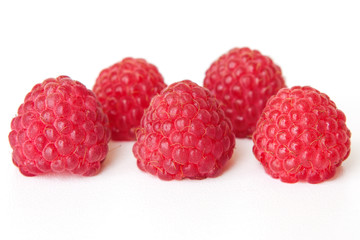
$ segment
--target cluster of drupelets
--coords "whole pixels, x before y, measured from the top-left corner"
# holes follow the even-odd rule
[[[126,58],[100,72],[92,91],[80,83],[65,76],[49,79],[34,86],[18,109],[18,115],[12,120],[9,140],[13,151],[12,158],[14,163],[25,176],[33,176],[50,172],[68,172],[88,176],[97,174],[100,170],[101,164],[106,158],[109,140],[136,140],[133,150],[139,168],[164,180],[181,179],[200,179],[219,176],[232,155],[235,144],[235,138],[252,138],[254,143],[253,152],[268,174],[285,182],[305,181],[311,183],[318,183],[333,177],[337,168],[349,156],[351,134],[346,125],[346,117],[328,96],[310,87],[298,87],[287,88],[279,66],[258,51],[247,48],[234,48],[212,63],[206,73],[203,87],[188,80],[177,82],[167,86],[157,68],[143,59]]]

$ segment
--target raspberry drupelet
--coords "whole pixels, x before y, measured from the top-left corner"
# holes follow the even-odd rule
[[[349,155],[350,151],[350,141],[351,133],[346,125],[346,119],[344,113],[338,109],[333,101],[325,94],[311,87],[297,87],[281,89],[278,93],[269,100],[257,124],[256,130],[253,136],[254,145],[253,150],[255,156],[261,163],[268,174],[275,178],[280,178],[281,181],[291,183],[301,180],[311,183],[320,183],[334,176],[336,170]]]
[[[206,72],[204,82],[204,86],[210,90],[225,106],[225,112],[232,122],[236,137],[241,138],[251,138],[252,134],[255,129],[256,123],[267,101],[272,95],[276,94],[279,89],[285,87],[285,84],[280,67],[274,63],[271,58],[263,55],[258,51],[247,48],[233,48],[214,62]]]
[[[149,63],[145,59],[126,58],[121,61],[101,71],[93,88],[94,92],[103,106],[104,111],[108,116],[113,140],[135,140],[135,130],[139,127],[140,121],[144,111],[148,106],[152,97],[160,92],[166,86],[162,76],[154,65]]]
[[[164,89],[161,93],[153,98],[141,121],[140,127],[137,132],[137,141],[133,147],[133,152],[137,160],[138,167],[142,170],[158,176],[160,179],[167,180],[188,178],[193,179],[201,179],[209,177],[215,177],[220,174],[226,162],[231,158],[235,144],[235,137],[232,131],[232,125],[229,119],[225,115],[217,99],[206,89],[188,80],[184,80],[173,84]]]
[[[19,169],[22,174],[28,176],[33,176],[51,172],[62,172],[66,171],[76,174],[87,176],[95,175],[99,171],[108,151],[108,143],[110,139],[110,130],[108,126],[108,118],[103,112],[101,105],[92,91],[87,89],[84,85],[65,76],[60,76],[57,78],[50,78],[39,84],[36,84],[26,96],[23,104],[21,104],[18,110],[18,115],[14,117],[11,123],[11,131],[9,135],[9,141],[13,150],[12,157],[13,162]]]

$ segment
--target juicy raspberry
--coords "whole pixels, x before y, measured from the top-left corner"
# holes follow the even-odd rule
[[[144,111],[149,105],[151,98],[162,90],[166,86],[162,77],[155,66],[147,62],[143,59],[126,58],[121,61],[106,69],[102,70],[93,88],[94,92],[103,106],[104,112],[108,115],[111,131],[112,140],[135,140],[135,129],[140,126],[140,121]]]
[[[160,179],[167,180],[188,178],[193,179],[199,179],[217,176],[224,165],[232,156],[235,140],[230,120],[226,117],[217,100],[208,90],[188,80],[185,80],[180,82],[172,84],[152,99],[149,107],[145,112],[141,121],[141,125],[137,132],[137,141],[133,147],[133,152],[137,160],[138,167],[142,170],[158,176]]]
[[[35,85],[25,98],[24,103],[20,105],[17,116],[11,121],[11,131],[9,135],[9,141],[13,151],[12,156],[13,162],[19,169],[22,174],[28,176],[33,176],[50,172],[61,172],[65,171],[86,176],[95,175],[100,169],[100,164],[106,157],[108,150],[107,144],[110,138],[110,133],[107,116],[103,112],[100,104],[97,100],[93,92],[89,90],[81,83],[73,80],[66,76],[59,76],[57,79],[50,78],[39,84]]]
[[[210,90],[225,106],[225,112],[232,122],[234,129],[235,136],[240,138],[251,137],[256,125],[256,123],[268,99],[277,92],[281,88],[286,86],[279,66],[275,65],[269,57],[262,55],[259,51],[246,48],[234,48],[214,62],[206,72],[204,82],[204,86]]]
[[[318,183],[333,177],[337,168],[349,156],[350,150],[350,140],[351,134],[346,125],[346,119],[344,113],[338,109],[333,101],[326,95],[310,87],[294,87],[290,89],[282,88],[274,97],[270,98],[258,122],[253,137],[254,146],[253,151],[256,157],[262,164],[268,174],[275,178],[279,178],[284,182],[292,183],[302,180],[312,183]]]

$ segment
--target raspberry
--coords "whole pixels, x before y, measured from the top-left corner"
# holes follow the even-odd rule
[[[104,112],[108,115],[111,131],[112,140],[135,140],[135,129],[140,126],[140,121],[144,111],[149,105],[151,98],[162,90],[166,86],[162,77],[155,66],[147,62],[143,59],[126,58],[121,61],[108,68],[102,70],[93,88],[95,94],[103,106]]]
[[[11,131],[9,135],[9,141],[13,150],[12,157],[13,162],[19,169],[22,174],[28,176],[33,176],[50,172],[61,172],[65,171],[86,176],[95,175],[100,169],[100,164],[106,157],[108,150],[107,144],[110,138],[110,133],[107,116],[103,112],[100,104],[97,100],[93,92],[89,90],[81,83],[73,80],[66,76],[59,76],[57,79],[50,78],[39,84],[35,85],[25,98],[24,103],[20,105],[17,116],[12,119],[11,126]]]
[[[236,137],[243,138],[247,137],[250,138],[255,129],[256,123],[268,99],[277,92],[281,88],[286,86],[279,66],[275,65],[269,57],[262,55],[259,51],[246,48],[234,48],[214,62],[206,72],[204,82],[204,86],[210,90],[225,106],[225,113],[231,119]]]
[[[206,89],[188,80],[185,80],[169,86],[151,100],[149,108],[145,111],[140,127],[137,132],[137,141],[133,147],[133,152],[137,160],[138,167],[142,170],[158,176],[160,179],[167,180],[188,178],[193,179],[202,179],[208,177],[214,177],[219,175],[222,168],[232,155],[235,142],[235,137],[232,131],[232,125],[229,119],[225,115],[219,103],[213,95]]]
[[[322,93],[317,90],[310,87],[294,87],[290,89],[283,88],[274,96],[270,98],[258,122],[253,137],[254,146],[253,151],[255,156],[262,164],[268,174],[275,178],[280,178],[281,181],[291,183],[301,180],[311,183],[318,183],[326,180],[334,176],[337,167],[349,156],[350,150],[350,141],[351,133],[346,125],[346,119],[344,113],[338,109],[335,104],[326,94]]]

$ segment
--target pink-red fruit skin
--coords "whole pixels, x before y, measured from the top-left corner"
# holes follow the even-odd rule
[[[206,75],[204,81],[204,86],[210,90],[225,106],[225,112],[227,116],[232,122],[236,137],[241,138],[251,138],[257,122],[267,101],[272,95],[276,94],[279,89],[285,87],[285,84],[280,67],[274,63],[271,58],[263,55],[258,51],[247,48],[233,48],[211,64],[210,68],[206,71]]]
[[[336,170],[350,154],[350,141],[351,133],[346,125],[346,119],[344,113],[338,109],[333,101],[325,94],[311,87],[298,87],[286,88],[281,89],[276,95],[270,98],[258,122],[253,137],[253,152],[255,156],[262,164],[266,172],[274,178],[280,178],[282,182],[292,183],[303,181],[311,183],[320,183],[334,176]]]
[[[80,175],[89,176],[97,174],[101,167],[101,162],[104,161],[108,151],[108,144],[110,137],[110,130],[108,126],[108,118],[103,112],[100,104],[92,91],[87,89],[84,85],[65,76],[60,76],[57,78],[50,78],[34,86],[30,92],[26,95],[24,103],[20,105],[17,116],[12,119],[11,126],[11,131],[8,137],[11,146],[13,150],[12,157],[13,162],[19,169],[22,174],[26,176],[33,176],[51,172],[69,172]]]
[[[235,137],[232,131],[232,125],[229,119],[225,115],[217,99],[206,89],[188,80],[184,80],[173,84],[164,89],[161,93],[153,98],[141,121],[140,127],[137,132],[137,140],[133,147],[133,152],[137,160],[138,167],[142,170],[157,176],[161,179],[165,180],[182,179],[186,178],[193,179],[201,179],[209,177],[215,177],[220,174],[226,162],[231,158],[235,144]]]
[[[101,71],[93,88],[94,92],[103,106],[104,111],[108,116],[113,140],[135,140],[135,130],[139,127],[140,121],[144,111],[148,106],[152,97],[160,92],[166,86],[162,76],[154,65],[147,62],[143,59],[138,59],[129,57]]]

